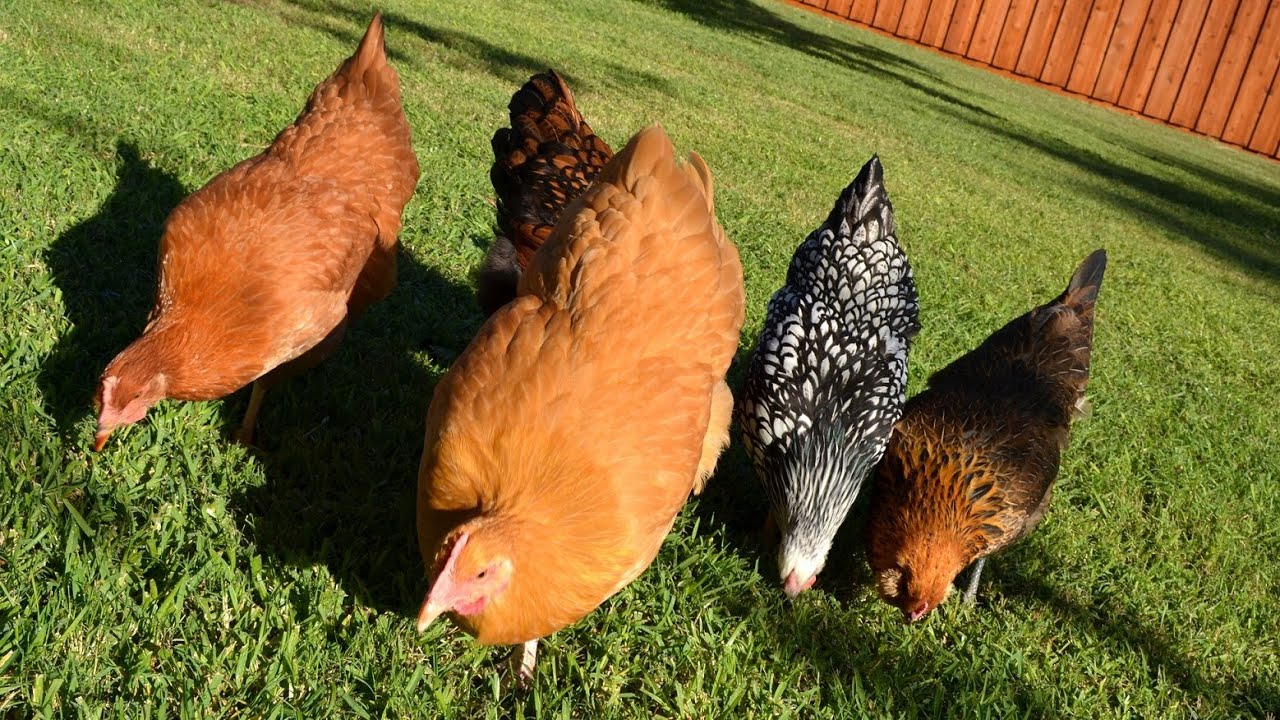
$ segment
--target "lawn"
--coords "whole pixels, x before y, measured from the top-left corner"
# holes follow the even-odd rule
[[[399,288],[357,324],[337,356],[266,398],[257,453],[228,442],[247,402],[247,391],[216,403],[164,403],[93,455],[90,398],[98,372],[143,326],[153,287],[156,246],[163,218],[184,195],[265,144],[296,115],[310,89],[352,51],[372,8],[349,0],[111,3],[0,2],[0,561],[0,717],[906,717],[1273,717],[1280,705],[1280,172],[1277,162],[1022,84],[768,0],[386,2],[387,33],[423,173],[405,216]],[[786,603],[758,533],[766,502],[736,441],[707,494],[687,507],[650,571],[583,622],[546,640],[535,687],[520,695],[499,684],[506,649],[479,647],[443,621],[417,636],[411,620],[425,589],[412,528],[416,474],[430,389],[480,325],[469,278],[492,234],[489,139],[517,86],[548,65],[564,71],[593,127],[617,148],[639,127],[661,120],[681,151],[698,150],[716,173],[719,218],[742,252],[750,307],[734,381],[793,250],[871,153],[879,153],[920,290],[923,329],[913,349],[910,388],[1013,316],[1058,293],[1087,251],[1106,246],[1111,262],[1099,302],[1090,420],[1077,426],[1050,514],[1034,535],[988,565],[978,608],[952,603],[914,628],[876,599],[862,553],[857,508],[816,590]]]

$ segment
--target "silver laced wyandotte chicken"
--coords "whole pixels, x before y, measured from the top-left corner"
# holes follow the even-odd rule
[[[1072,419],[1087,411],[1084,393],[1089,375],[1095,304],[1107,261],[1101,248],[1084,259],[1061,296],[1011,321],[976,348],[933,375],[926,390],[910,399],[877,472],[868,522],[868,558],[882,599],[901,610],[908,622],[916,622],[948,598],[955,578],[965,567],[973,565],[965,599],[973,602],[984,559],[1028,534],[1046,514]]]
[[[577,108],[568,85],[553,69],[533,77],[513,95],[509,105],[511,127],[498,129],[491,142],[495,158],[489,174],[496,196],[498,232],[477,275],[477,299],[486,317],[515,297],[518,281],[537,249],[547,241],[564,208],[583,193],[613,155],[611,148],[593,132]]]
[[[416,187],[419,170],[404,112],[397,73],[387,62],[380,15],[375,15],[355,54],[315,88],[301,114],[261,154],[237,164],[182,201],[168,217],[160,244],[156,298],[143,334],[116,357],[103,372],[95,399],[100,409],[94,447],[100,450],[114,428],[140,420],[160,399],[209,400],[223,397],[254,381],[254,388],[239,438],[249,443],[265,387],[314,365],[337,348],[348,322],[390,292],[395,283],[397,238],[403,209]]]
[[[724,378],[738,345],[744,307],[742,272],[736,249],[715,220],[711,174],[697,154],[677,165],[672,144],[659,126],[639,132],[571,206],[519,281],[519,295],[492,315],[435,389],[429,412],[418,489],[418,537],[431,585],[417,621],[421,631],[443,612],[484,644],[523,645],[521,676],[531,673],[538,639],[578,621],[648,568],[684,503],[708,479],[728,438],[733,399]]]
[[[740,405],[739,421],[747,448],[770,501],[772,518],[780,533],[778,564],[785,591],[792,597],[811,586],[823,568],[837,532],[881,454],[903,407],[910,339],[919,331],[917,296],[908,259],[896,239],[892,207],[883,184],[883,167],[874,156],[843,192],[825,222],[798,247],[791,262],[785,285],[771,298]]]

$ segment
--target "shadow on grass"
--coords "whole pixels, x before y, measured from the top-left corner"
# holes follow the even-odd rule
[[[483,64],[486,72],[511,84],[513,91],[535,74],[554,67],[572,87],[580,91],[590,90],[592,85],[560,63],[494,44],[474,34],[435,26],[398,12],[384,12],[384,25],[388,34],[408,32],[428,43],[440,46]],[[372,16],[372,11],[365,6],[348,5],[330,0],[287,0],[291,6],[305,14],[293,14],[288,18],[325,33],[354,48],[359,41]],[[606,73],[629,85],[639,85],[670,95],[675,94],[668,80],[650,72],[609,61]],[[393,39],[388,42],[388,53],[394,62],[421,65],[418,59],[396,49]],[[464,64],[451,63],[468,70]]]
[[[994,136],[1007,139],[1040,153],[1067,163],[1093,176],[1084,190],[1119,209],[1160,227],[1170,236],[1238,266],[1247,273],[1280,283],[1280,206],[1270,201],[1280,196],[1274,191],[1243,179],[1226,177],[1218,170],[1162,153],[1138,153],[1165,168],[1175,168],[1198,179],[1199,187],[1190,187],[1185,179],[1136,168],[1091,150],[1010,122],[995,123],[956,112],[956,118]]]
[[[996,118],[996,114],[963,98],[954,91],[954,87],[920,64],[894,53],[867,44],[854,42],[807,30],[786,19],[770,7],[748,0],[660,0],[661,5],[685,15],[709,28],[747,36],[789,48],[860,73],[890,78],[933,99],[987,117]],[[782,3],[769,3],[778,6]]]
[[[398,283],[391,295],[353,323],[340,350],[316,368],[268,392],[262,409],[259,459],[267,482],[234,499],[232,505],[245,520],[248,536],[261,550],[295,566],[324,565],[349,596],[380,611],[415,613],[425,586],[414,527],[417,474],[428,404],[440,371],[430,367],[446,365],[465,347],[481,321],[472,290],[419,263],[402,249],[399,254]],[[227,432],[239,423],[244,403],[226,409],[224,418]]]
[[[1016,552],[995,560],[1000,563],[994,577],[1001,591],[1019,602],[1030,601],[1044,606],[1063,622],[1076,626],[1078,630],[1118,654],[1139,653],[1146,658],[1150,683],[1165,678],[1196,700],[1195,707],[1215,707],[1226,716],[1246,713],[1258,717],[1273,717],[1280,704],[1280,685],[1251,681],[1236,682],[1209,678],[1186,652],[1177,648],[1177,639],[1157,629],[1148,628],[1120,603],[1104,597],[1090,604],[1073,599],[1069,594],[1047,582],[1042,575],[1027,571],[1027,565],[1016,561]],[[1030,566],[1042,566],[1052,560],[1045,560]]]
[[[115,190],[94,216],[75,225],[56,239],[44,255],[53,280],[60,290],[71,330],[62,336],[41,369],[38,380],[46,407],[64,435],[70,432],[72,425],[92,413],[92,399],[98,378],[109,361],[142,331],[154,296],[157,250],[166,217],[188,192],[173,175],[150,166],[133,143],[117,142],[118,165]]]

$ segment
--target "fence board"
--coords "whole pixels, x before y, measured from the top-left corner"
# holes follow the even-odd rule
[[[1258,117],[1258,121],[1251,138],[1247,145],[1249,149],[1271,155],[1276,155],[1280,144],[1280,72],[1273,77],[1268,96]]]
[[[1280,47],[1280,6],[1272,2],[1257,38],[1254,49],[1221,136],[1225,141],[1247,146],[1258,121],[1272,81],[1280,64],[1280,53],[1274,49]]]
[[[788,0],[820,12],[881,29],[919,44],[930,46],[1177,125],[1280,158],[1280,0]]]
[[[1209,0],[1183,0],[1167,43],[1146,104],[1142,110],[1143,114],[1163,120],[1168,119],[1186,73],[1196,40],[1203,26],[1205,16],[1210,4]]]
[[[1093,0],[1067,0],[1055,32],[1046,60],[1045,66],[1039,77],[1041,81],[1060,87],[1065,87],[1074,65],[1081,41],[1093,4]]]
[[[1213,0],[1204,21],[1202,29],[1188,65],[1186,73],[1169,119],[1171,123],[1182,127],[1193,128],[1203,106],[1222,54],[1223,48],[1239,4],[1238,0]]]
[[[1025,41],[1015,69],[1015,73],[1037,79],[1042,71],[1066,0],[1039,0],[1032,16]]]
[[[1124,0],[1108,45],[1104,59],[1092,92],[1093,97],[1106,102],[1117,103],[1126,78],[1129,74],[1137,44],[1151,4],[1149,0]]]
[[[1129,74],[1122,88],[1119,103],[1121,107],[1139,111],[1145,106],[1180,5],[1177,0],[1154,0],[1142,32]]]
[[[831,13],[840,17],[845,18],[849,18],[849,12],[853,4],[853,0],[827,0],[825,8],[827,12]]]
[[[1241,86],[1250,58],[1255,52],[1254,48],[1261,30],[1269,3],[1264,0],[1244,0],[1240,5],[1234,22],[1225,42],[1223,51],[1195,127],[1195,131],[1214,136],[1221,136],[1233,103]]]
[[[935,47],[941,47],[943,43],[957,0],[933,0],[930,5],[927,18],[920,39],[920,43]]]
[[[1111,38],[1115,29],[1121,6],[1121,0],[1095,0],[1080,42],[1078,51],[1066,85],[1068,90],[1087,95],[1092,94]]]
[[[1010,0],[984,0],[973,31],[973,36],[966,53],[969,58],[982,63],[993,64],[994,56],[1001,37],[1004,24],[1010,10]]]
[[[947,29],[942,47],[946,51],[962,55],[967,53],[982,4],[982,0],[958,0],[951,18],[950,25]]]
[[[847,16],[854,21],[865,24],[869,24],[874,17],[876,12],[877,0],[856,0],[847,12]],[[892,2],[895,0],[879,0],[882,2]]]
[[[1011,0],[1009,13],[1003,26],[999,43],[993,59],[993,65],[1002,69],[1012,71],[1016,68],[1038,0]]]

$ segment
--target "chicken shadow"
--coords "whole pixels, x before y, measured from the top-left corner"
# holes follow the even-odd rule
[[[423,265],[402,247],[398,257],[398,283],[390,295],[354,322],[339,350],[314,369],[267,392],[259,422],[257,459],[267,480],[232,499],[232,507],[244,520],[247,539],[282,563],[302,567],[324,565],[342,589],[361,604],[383,611],[413,613],[425,584],[415,535],[417,470],[423,444],[426,413],[434,386],[446,366],[467,344],[482,321],[472,290]],[[227,435],[241,421],[248,393],[240,393],[239,402],[225,404],[223,421]]]
[[[174,175],[151,166],[133,143],[121,140],[116,147],[118,162],[115,188],[96,214],[61,234],[44,254],[52,279],[60,290],[69,327],[45,361],[37,379],[47,409],[63,435],[71,433],[74,424],[91,414],[93,393],[102,370],[113,356],[141,333],[154,296],[156,261],[165,218],[188,192]]]

